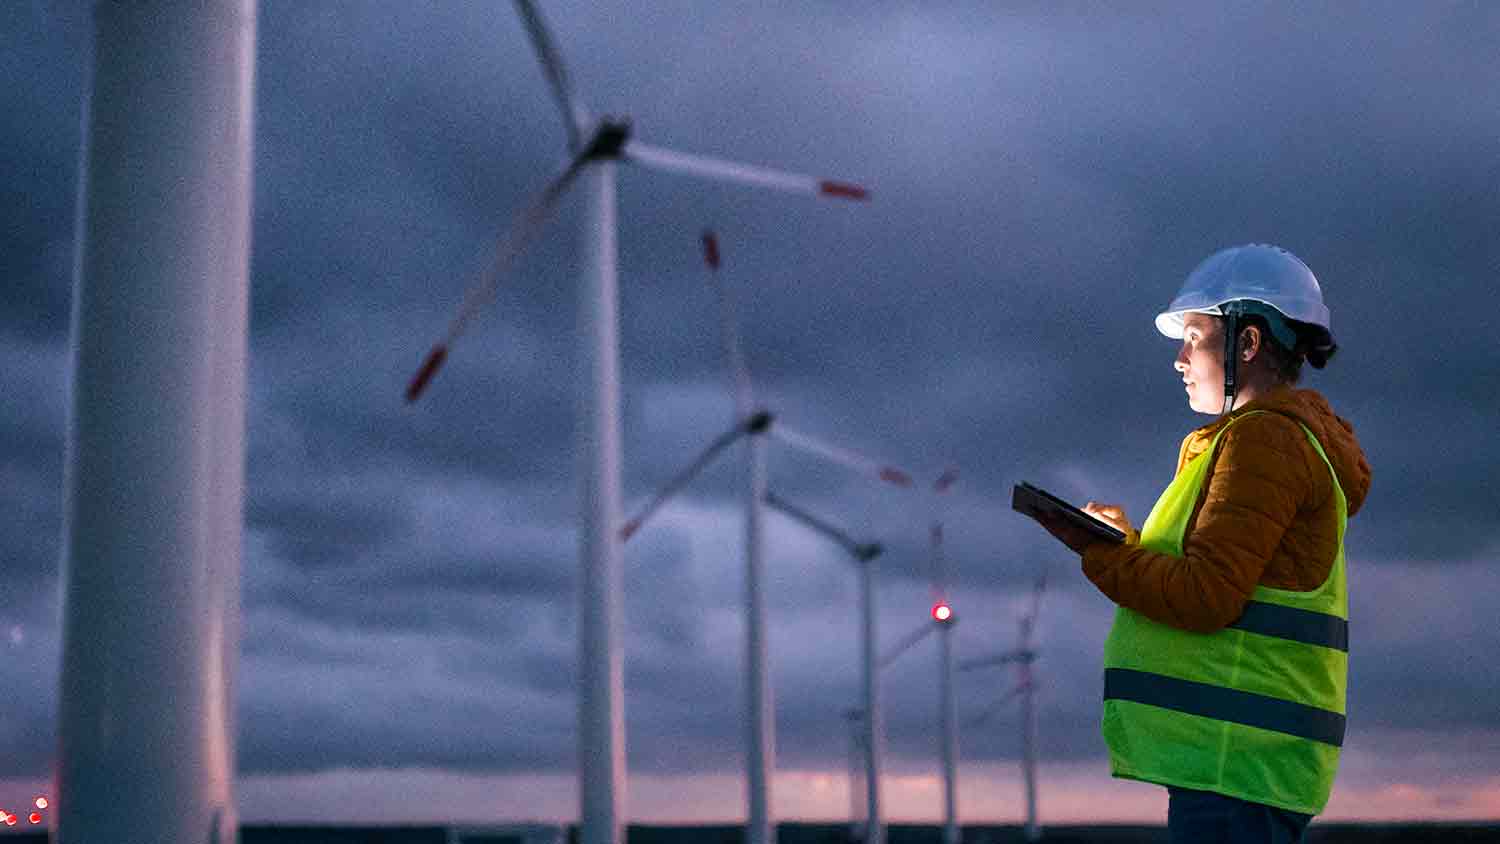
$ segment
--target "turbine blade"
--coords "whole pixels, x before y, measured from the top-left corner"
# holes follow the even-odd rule
[[[844,531],[781,498],[768,490],[764,498],[766,504],[798,521],[842,546],[852,555],[858,557],[869,546],[859,543]]]
[[[749,414],[753,406],[753,388],[739,340],[734,304],[731,293],[718,274],[720,263],[720,251],[716,234],[711,230],[705,230],[702,236],[705,259],[719,304],[721,332],[738,415],[743,418]]]
[[[878,667],[885,668],[931,633],[936,627],[935,623],[928,622],[904,637],[878,661]]]
[[[722,181],[731,181],[780,191],[851,200],[868,200],[869,192],[859,185],[829,180],[713,158],[683,153],[632,141],[626,144],[624,151],[625,157],[645,166]]]
[[[471,319],[493,296],[507,267],[535,238],[553,211],[559,199],[587,161],[581,156],[576,158],[542,191],[536,195],[498,242],[494,258],[476,283],[469,288],[442,341],[435,345],[408,386],[405,396],[408,403],[415,402],[446,360],[451,346],[463,332]]]
[[[1036,580],[1032,595],[1032,600],[1025,630],[1027,637],[1027,646],[1029,646],[1030,635],[1034,630],[1038,616],[1042,598],[1046,588],[1046,573],[1044,569]]]
[[[544,21],[532,0],[515,0],[517,10],[521,16],[550,87],[561,110],[568,135],[570,150],[578,151],[591,120],[588,112],[575,96],[567,69]]]
[[[980,726],[991,717],[1001,710],[1017,696],[1029,687],[1023,684],[1011,688],[1000,698],[994,702],[977,716],[975,716],[964,722],[964,726],[969,727]]]
[[[947,559],[944,553],[944,530],[939,507],[934,502],[934,512],[939,513],[933,520],[930,526],[930,540],[931,556],[930,569],[931,587],[936,601],[946,599],[948,584]],[[958,468],[950,465],[935,480],[932,487],[933,495],[941,495],[947,492],[958,479]]]
[[[962,727],[965,729],[973,729],[983,726],[999,707],[990,706],[977,715],[972,716],[962,721]]]
[[[935,481],[933,487],[933,492],[940,494],[945,493],[957,481],[959,474],[958,468],[953,466],[949,466],[944,471]]]
[[[967,671],[1007,664],[1025,659],[1028,652],[1019,649],[1015,649],[988,656],[963,661],[958,664],[958,671]]]
[[[633,536],[655,512],[691,481],[720,453],[739,438],[749,432],[741,425],[720,435],[686,468],[680,472],[665,485],[658,492],[636,516],[626,521],[620,530],[620,539],[627,540]]]
[[[934,520],[929,527],[930,551],[930,578],[934,600],[944,600],[947,594],[946,563],[943,546],[944,536],[943,525],[941,521]]]
[[[802,432],[791,429],[779,423],[770,432],[787,444],[885,482],[908,488],[913,486],[912,478],[908,473],[893,466],[882,464],[850,450],[827,443]]]
[[[440,343],[432,349],[417,373],[409,384],[405,394],[406,401],[410,403],[415,401],[425,389],[427,385],[447,358],[448,348],[447,343]]]

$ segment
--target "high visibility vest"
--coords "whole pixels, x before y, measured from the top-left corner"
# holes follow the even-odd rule
[[[1307,814],[1318,814],[1326,805],[1337,768],[1344,731],[1347,681],[1348,619],[1344,543],[1348,505],[1328,457],[1312,432],[1301,426],[1333,476],[1338,518],[1338,551],[1329,576],[1316,590],[1302,592],[1257,586],[1241,617],[1226,628],[1206,635],[1159,624],[1128,608],[1119,608],[1104,652],[1105,680],[1102,728],[1115,776],[1211,792]],[[1183,537],[1220,439],[1234,420],[1217,433],[1208,449],[1185,466],[1157,502],[1141,530],[1140,545],[1153,551],[1181,557]]]

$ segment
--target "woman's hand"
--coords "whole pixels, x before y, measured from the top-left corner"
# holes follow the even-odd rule
[[[1033,516],[1045,529],[1066,546],[1077,553],[1082,554],[1089,544],[1099,540],[1094,534],[1061,516],[1049,513],[1038,513]],[[1084,512],[1116,528],[1126,535],[1128,541],[1133,542],[1138,535],[1119,505],[1099,504],[1091,500],[1082,508]]]
[[[1090,500],[1082,509],[1088,514],[1105,522],[1130,537],[1136,534],[1136,532],[1120,506],[1111,504],[1099,504]]]

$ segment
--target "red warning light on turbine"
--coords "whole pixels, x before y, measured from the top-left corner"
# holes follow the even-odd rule
[[[953,612],[950,606],[941,602],[934,605],[931,612],[932,617],[935,621],[942,622],[947,622],[952,618]]]
[[[29,822],[33,825],[41,824],[42,817],[39,812],[31,812],[28,818]]]
[[[6,825],[10,826],[14,826],[18,821],[17,817],[13,814],[5,814],[3,819]]]

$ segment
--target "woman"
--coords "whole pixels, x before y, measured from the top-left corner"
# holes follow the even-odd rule
[[[1162,784],[1169,789],[1168,826],[1172,843],[1295,842],[1328,800],[1343,737],[1347,664],[1347,611],[1343,541],[1346,519],[1360,508],[1369,487],[1371,472],[1350,426],[1314,391],[1295,388],[1304,361],[1322,369],[1336,351],[1319,285],[1307,265],[1277,246],[1252,245],[1223,250],[1200,264],[1156,324],[1161,333],[1182,343],[1173,367],[1181,374],[1191,409],[1220,417],[1189,434],[1181,445],[1175,477],[1138,532],[1118,506],[1091,503],[1084,509],[1128,534],[1125,543],[1100,542],[1076,527],[1048,518],[1043,526],[1082,557],[1083,571],[1119,608],[1106,648],[1103,729],[1114,775]]]

